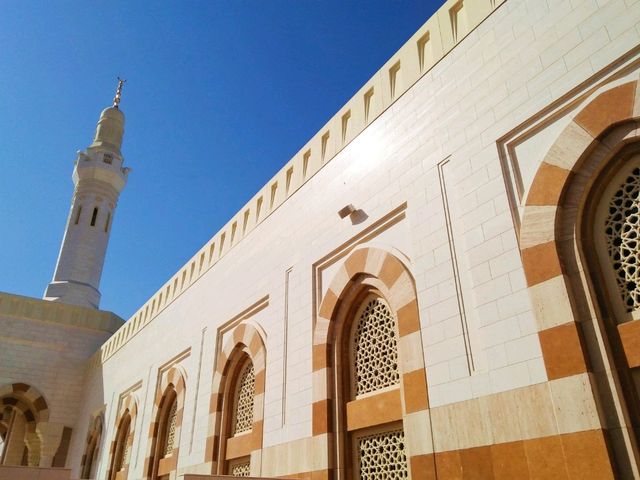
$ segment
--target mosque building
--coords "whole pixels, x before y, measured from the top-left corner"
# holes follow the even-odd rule
[[[77,156],[72,174],[74,190],[55,273],[41,300],[0,292],[0,480],[153,479],[206,480],[233,476],[322,480],[587,479],[640,479],[640,0],[448,0],[237,214],[126,321],[100,308],[100,279],[120,193],[125,188],[129,169],[123,155],[125,116],[120,104],[121,80],[112,106],[101,112],[93,142]]]

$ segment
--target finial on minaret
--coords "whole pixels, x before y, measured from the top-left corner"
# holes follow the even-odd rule
[[[118,84],[115,96],[113,102],[113,107],[117,109],[119,106],[123,86],[126,81],[125,79],[121,79],[118,75]]]

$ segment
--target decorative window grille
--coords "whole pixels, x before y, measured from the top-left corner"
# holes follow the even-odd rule
[[[605,236],[608,254],[611,261],[618,290],[627,312],[632,312],[640,307],[640,197],[640,167],[635,167],[611,198],[608,205],[608,213],[605,220]]]
[[[361,437],[358,440],[358,451],[360,470],[360,480],[384,480],[405,479],[409,478],[408,473],[405,445],[404,434],[403,430],[384,432]]]
[[[353,392],[357,396],[385,388],[399,383],[399,377],[397,353],[397,342],[395,330],[396,321],[390,309],[382,299],[375,298],[368,301],[358,319],[354,329],[352,351]]]
[[[130,434],[129,427],[127,427],[127,434],[123,438],[124,445],[122,447],[122,453],[119,460],[119,464],[117,466],[116,471],[122,470],[125,466],[129,464],[131,446],[129,440]]]
[[[242,463],[237,463],[231,466],[231,475],[235,477],[250,477],[250,460]]]
[[[255,379],[254,368],[252,362],[247,362],[240,374],[236,390],[234,410],[233,435],[252,430],[253,420],[253,414],[255,390]]]
[[[129,436],[126,437],[123,458],[123,466],[128,465],[130,461],[131,445]]]
[[[177,411],[177,402],[175,399],[173,402],[167,418],[167,430],[165,446],[163,453],[163,458],[171,455],[173,451],[174,447],[176,427]]]

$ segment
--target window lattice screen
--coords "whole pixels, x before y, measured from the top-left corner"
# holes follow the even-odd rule
[[[117,465],[117,471],[122,470],[125,466],[129,464],[131,445],[129,441],[130,432],[128,428],[127,434],[124,436],[123,441],[124,443],[122,455],[121,454],[119,465]]]
[[[408,479],[408,472],[405,448],[404,433],[402,429],[396,431],[386,432],[374,434],[362,437],[358,439],[360,471],[360,480],[383,480]]]
[[[231,475],[235,477],[250,477],[250,462],[248,461],[243,463],[238,463],[231,466]]]
[[[395,331],[395,319],[387,305],[379,297],[369,301],[358,319],[354,334],[353,349],[353,377],[354,391],[356,396],[394,385],[399,383],[399,376],[397,354],[397,341]]]
[[[241,372],[238,383],[235,399],[235,407],[233,429],[233,435],[251,430],[253,422],[253,413],[255,389],[255,379],[254,368],[252,362],[248,362]]]
[[[170,410],[168,415],[167,424],[167,431],[166,440],[163,453],[163,457],[166,457],[172,454],[174,447],[176,426],[177,412],[177,401],[174,399]]]
[[[632,312],[640,307],[640,217],[639,213],[640,203],[640,167],[636,167],[612,197],[608,206],[608,214],[605,221],[605,234],[608,253],[612,263],[618,289],[627,312]]]

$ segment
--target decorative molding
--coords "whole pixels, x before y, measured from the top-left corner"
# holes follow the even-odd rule
[[[370,241],[406,218],[407,203],[405,202],[400,205],[342,244],[312,264],[312,286],[313,296],[312,300],[313,308],[313,325],[315,325],[320,305],[323,295],[322,275],[325,270],[351,253],[355,248],[364,243]]]
[[[284,349],[283,353],[282,394],[282,409],[281,426],[284,426],[286,422],[286,410],[287,388],[288,356],[288,348],[289,344],[288,340],[289,322],[289,287],[290,277],[293,267],[289,267],[285,272],[284,303],[283,335],[283,341]]]
[[[517,147],[541,132],[551,125],[575,111],[591,96],[608,85],[619,80],[640,68],[640,46],[636,46],[601,70],[576,86],[556,100],[515,127],[498,139],[496,143],[515,229],[520,241],[520,229],[524,206],[524,197],[528,186],[524,184],[519,160],[516,151]]]
[[[449,163],[451,157],[449,156],[437,164],[438,174],[443,206],[449,248],[457,302],[458,311],[460,318],[469,375],[475,370],[473,354],[463,294],[460,273],[458,265],[458,258],[456,250],[453,228],[450,211],[445,178],[445,168]]]

